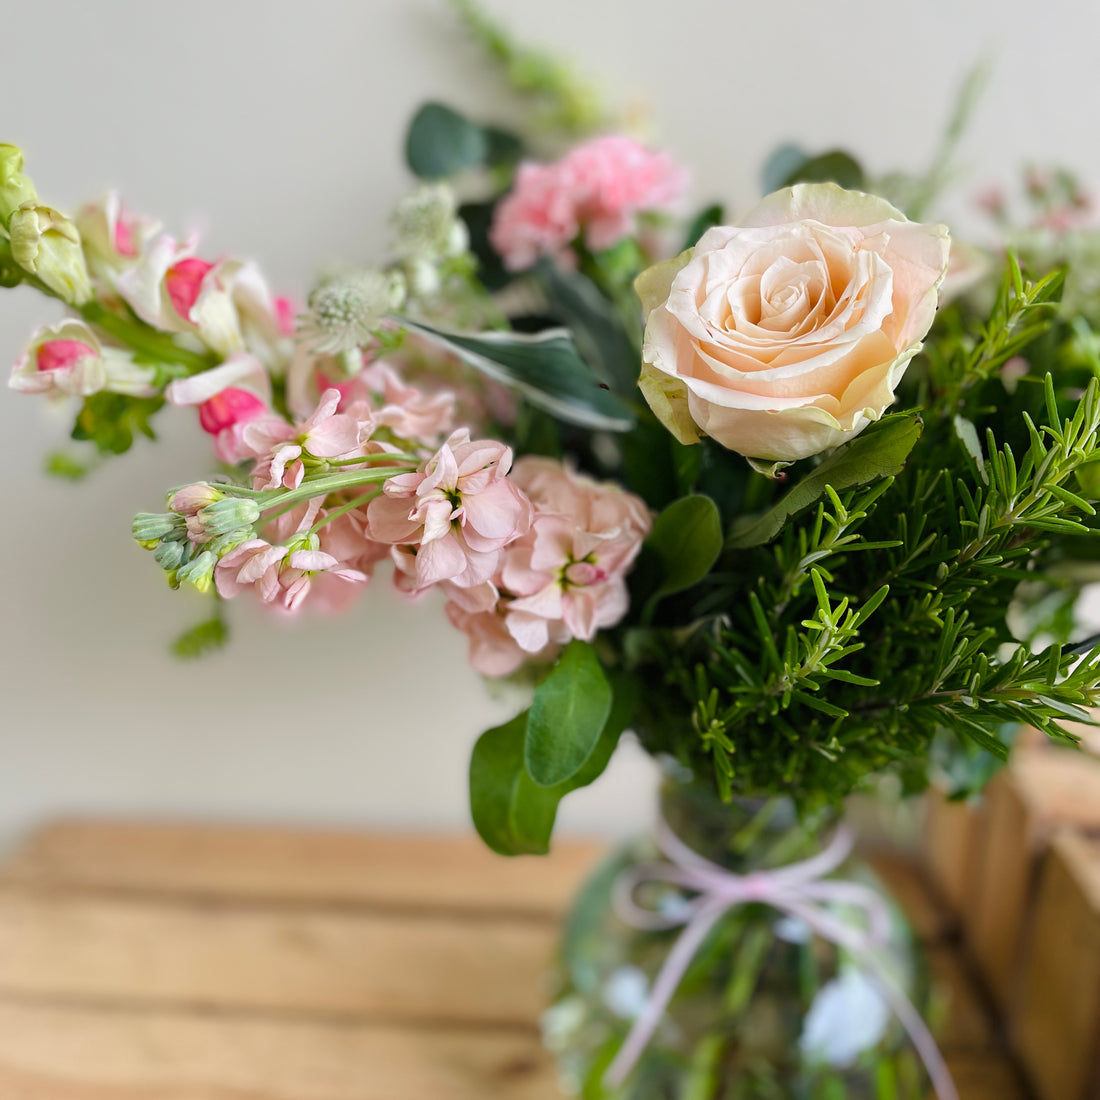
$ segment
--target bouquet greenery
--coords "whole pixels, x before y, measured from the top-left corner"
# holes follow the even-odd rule
[[[530,684],[530,709],[480,737],[470,766],[472,816],[484,840],[499,853],[546,852],[560,798],[599,777],[624,730],[730,797],[786,795],[806,814],[894,773],[908,792],[924,787],[934,761],[967,786],[1007,754],[1012,729],[1027,723],[1058,739],[1100,699],[1100,645],[1071,643],[1073,601],[1088,574],[1100,481],[1096,263],[1078,226],[1085,200],[1068,176],[1031,179],[1038,214],[1024,232],[1001,220],[1003,248],[950,248],[946,228],[921,221],[943,175],[868,181],[852,156],[781,148],[765,168],[767,198],[746,214],[711,205],[689,220],[675,216],[687,176],[671,158],[607,128],[592,100],[555,62],[519,47],[471,6],[459,5],[471,29],[540,111],[540,149],[558,142],[558,155],[532,160],[530,136],[475,122],[441,103],[424,105],[407,131],[407,163],[420,182],[392,213],[393,247],[382,265],[326,272],[301,306],[272,294],[252,262],[206,258],[109,197],[66,216],[45,203],[24,171],[21,150],[0,145],[0,285],[29,285],[70,306],[69,318],[37,330],[10,378],[13,389],[77,401],[73,437],[102,455],[123,453],[170,406],[192,406],[212,439],[220,473],[169,491],[165,511],[138,514],[132,531],[173,584],[210,593],[212,616],[177,643],[182,654],[207,653],[225,638],[223,603],[248,589],[279,610],[346,601],[387,560],[402,593],[443,592],[449,621],[468,634],[473,667]],[[56,472],[79,475],[79,459],[56,457]]]

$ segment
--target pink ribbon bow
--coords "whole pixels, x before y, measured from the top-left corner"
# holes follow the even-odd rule
[[[639,929],[664,930],[683,927],[658,975],[648,998],[622,1046],[605,1073],[604,1082],[614,1088],[625,1080],[647,1045],[667,1005],[708,932],[723,915],[741,904],[760,903],[802,921],[818,936],[850,952],[867,977],[873,981],[904,1028],[922,1060],[939,1100],[958,1100],[958,1094],[945,1061],[923,1019],[890,974],[877,951],[889,938],[889,913],[882,895],[862,883],[825,878],[842,864],[853,848],[853,834],[842,825],[826,848],[811,858],[775,869],[738,875],[708,860],[683,843],[662,819],[658,821],[653,838],[669,862],[653,862],[625,871],[615,882],[613,900],[618,915],[627,923]],[[648,881],[673,885],[695,894],[674,916],[637,905],[633,896],[638,886]],[[866,929],[838,919],[827,906],[837,903],[861,910],[866,918]]]

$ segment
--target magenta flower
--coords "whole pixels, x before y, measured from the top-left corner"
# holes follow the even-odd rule
[[[636,215],[665,208],[679,200],[687,185],[687,173],[666,154],[653,151],[622,135],[605,135],[576,146],[559,161],[549,165],[524,162],[517,171],[512,192],[497,205],[490,234],[491,243],[509,270],[521,270],[533,265],[539,257],[559,255],[583,230],[586,247],[594,251],[605,250],[636,231]]]
[[[385,482],[383,495],[370,502],[367,512],[371,538],[395,545],[394,563],[410,575],[413,590],[448,581],[466,588],[486,582],[496,573],[502,550],[530,528],[531,503],[505,476],[511,466],[512,450],[497,441],[470,441],[468,429],[460,429],[415,473],[396,475]],[[400,547],[416,547],[412,554]]]

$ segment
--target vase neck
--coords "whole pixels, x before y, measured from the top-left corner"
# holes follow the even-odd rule
[[[707,859],[735,873],[744,873],[781,866],[807,857],[823,847],[840,816],[836,810],[819,811],[810,817],[800,817],[792,800],[785,796],[757,799],[736,797],[725,803],[707,783],[684,782],[665,780],[660,793],[660,810],[667,824],[684,843]]]

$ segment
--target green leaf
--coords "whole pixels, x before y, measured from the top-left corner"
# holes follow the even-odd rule
[[[631,682],[623,678],[616,683],[614,704],[595,747],[582,768],[568,781],[553,787],[542,787],[534,783],[524,766],[524,749],[529,712],[524,712],[503,726],[486,731],[475,745],[470,764],[470,794],[472,818],[479,834],[491,849],[503,855],[544,854],[548,851],[558,805],[565,795],[594,781],[604,771],[633,712],[634,698]]]
[[[571,335],[566,329],[551,329],[531,335],[508,332],[489,332],[476,335],[446,332],[409,318],[397,317],[398,323],[423,339],[454,354],[489,377],[517,390],[532,403],[544,409],[562,421],[597,430],[627,431],[634,422],[633,414],[617,396],[601,386],[592,369],[579,355]]]
[[[79,481],[86,477],[92,468],[92,464],[64,451],[53,451],[47,457],[45,463],[45,471],[48,475],[70,481]]]
[[[740,549],[768,543],[778,535],[790,518],[816,502],[830,485],[836,492],[900,473],[923,428],[919,415],[915,413],[902,413],[886,417],[850,442],[835,451],[780,499],[774,507],[761,515],[740,517],[731,527],[725,546]]]
[[[171,651],[175,656],[186,659],[192,659],[208,655],[224,646],[228,639],[228,629],[223,618],[217,615],[189,629],[176,638],[171,647]]]
[[[803,165],[811,159],[801,147],[792,143],[784,143],[775,149],[765,163],[762,173],[763,194],[767,195],[784,187],[789,178]]]
[[[700,211],[691,222],[686,230],[681,251],[695,247],[701,236],[710,228],[724,223],[724,207],[720,204],[712,204]]]
[[[535,268],[533,274],[546,297],[551,314],[571,331],[580,354],[592,367],[601,380],[621,394],[632,396],[636,389],[640,366],[640,353],[627,334],[612,305],[589,278],[578,272],[568,272],[545,260]]]
[[[541,787],[553,787],[568,780],[579,772],[594,750],[611,708],[612,691],[591,645],[575,638],[566,646],[552,671],[536,688],[528,722],[525,745],[525,766],[532,780]]]
[[[106,392],[100,392],[85,398],[83,406],[78,414],[71,435],[74,440],[94,442],[101,454],[122,454],[132,446],[135,431],[151,438],[156,438],[149,420],[164,404],[163,397],[141,398]]]
[[[708,496],[697,494],[684,497],[672,503],[659,514],[644,545],[659,558],[663,569],[660,584],[651,601],[690,587],[706,577],[721,551],[723,544],[721,518],[715,502]]]
[[[435,101],[422,105],[413,118],[406,135],[405,154],[409,169],[420,179],[434,180],[452,176],[464,170],[480,166],[488,161],[490,150],[490,138],[486,131],[449,107]]]
[[[841,150],[832,150],[810,158],[791,170],[780,186],[788,187],[801,182],[832,182],[843,188],[852,189],[863,189],[865,185],[865,178],[862,168],[851,155]]]

